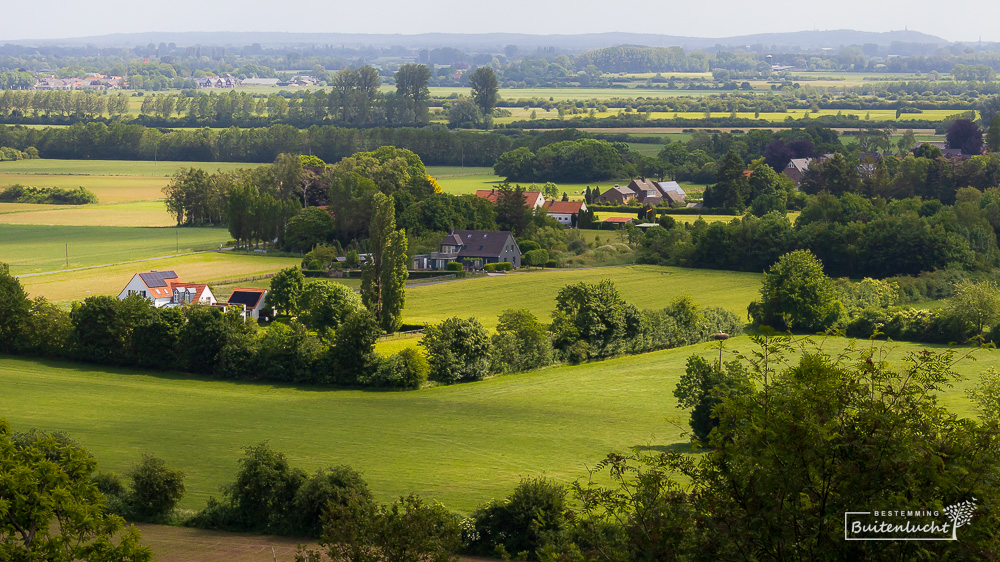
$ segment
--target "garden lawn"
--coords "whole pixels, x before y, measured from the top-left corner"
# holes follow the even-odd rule
[[[275,273],[281,269],[298,265],[302,259],[293,257],[279,257],[260,255],[234,254],[230,252],[208,252],[93,268],[88,269],[20,278],[30,297],[43,296],[54,302],[81,301],[88,296],[101,295],[118,295],[135,273],[152,270],[174,270],[183,281],[195,283],[222,284],[232,287],[248,284],[253,278]],[[230,287],[225,296],[233,291]],[[216,299],[223,300],[218,294]]]
[[[443,502],[450,509],[468,512],[481,502],[507,495],[521,478],[543,475],[565,483],[581,477],[608,453],[637,447],[657,450],[685,448],[688,413],[677,408],[672,392],[692,352],[714,360],[718,353],[716,343],[700,345],[570,367],[556,367],[474,383],[403,392],[340,390],[200,380],[187,376],[0,357],[0,412],[18,432],[34,427],[47,431],[65,431],[97,458],[101,470],[122,473],[148,451],[184,472],[187,491],[180,507],[198,510],[224,484],[234,479],[242,446],[267,440],[273,448],[287,454],[292,465],[309,471],[345,463],[360,470],[382,502],[410,492]],[[965,381],[944,395],[942,402],[964,417],[974,413],[963,391],[974,381]],[[996,361],[996,351],[975,351],[980,362],[963,362],[959,369],[966,374],[980,373]],[[726,341],[726,356],[751,350],[750,338],[742,337]],[[825,343],[832,352],[846,343],[833,337]],[[914,345],[899,345],[895,356],[921,348]]]
[[[228,231],[220,228],[147,228],[16,225],[0,224],[0,261],[7,262],[15,275],[66,269],[66,255],[68,243],[69,268],[84,267],[216,248],[230,239]]]
[[[486,328],[495,328],[498,314],[507,309],[526,308],[546,323],[555,309],[555,298],[559,290],[566,285],[582,282],[596,283],[606,279],[612,279],[624,299],[640,308],[663,308],[680,295],[690,295],[698,305],[719,306],[745,318],[747,305],[756,297],[763,278],[761,274],[654,266],[625,266],[584,269],[552,269],[513,273],[502,276],[483,277],[408,288],[403,313],[404,322],[410,324],[434,323],[453,316],[477,317]]]

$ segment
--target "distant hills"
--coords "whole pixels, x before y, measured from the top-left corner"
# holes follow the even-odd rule
[[[434,48],[448,47],[487,52],[497,52],[507,45],[515,45],[522,49],[531,49],[553,47],[566,51],[578,51],[626,44],[661,47],[677,46],[687,49],[708,49],[744,47],[756,45],[774,49],[785,48],[808,50],[867,44],[887,46],[895,42],[943,45],[951,43],[943,38],[914,31],[869,32],[850,30],[824,30],[758,34],[721,38],[703,38],[667,35],[613,32],[572,35],[541,35],[502,33],[469,34],[447,33],[430,33],[409,35],[393,34],[307,33],[273,32],[168,32],[124,33],[76,38],[8,41],[13,44],[47,46],[60,45],[71,46],[92,45],[98,47],[130,47],[171,42],[179,46],[201,45],[242,47],[256,43],[266,47],[304,47],[313,46]]]

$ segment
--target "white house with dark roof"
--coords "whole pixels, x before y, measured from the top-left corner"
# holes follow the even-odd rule
[[[241,305],[245,307],[245,312],[246,316],[259,320],[262,313],[267,317],[269,315],[265,306],[266,295],[268,291],[266,289],[252,288],[236,288],[230,296],[227,303],[229,305]]]
[[[216,304],[217,300],[209,287],[205,284],[182,283],[174,271],[153,271],[135,274],[118,296],[119,300],[123,300],[130,295],[137,294],[150,300],[155,307],[178,306],[185,304]]]

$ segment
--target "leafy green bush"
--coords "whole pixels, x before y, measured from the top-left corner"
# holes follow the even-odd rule
[[[808,250],[797,250],[782,256],[765,275],[764,282],[760,290],[761,299],[750,304],[749,313],[756,324],[780,330],[799,330],[811,332],[822,332],[834,325],[841,315],[843,307],[837,299],[830,278],[824,274],[822,263]]]
[[[0,189],[0,202],[63,205],[75,205],[96,204],[99,200],[94,193],[82,187],[73,189],[53,187],[40,188],[15,184]]]
[[[491,263],[484,266],[485,271],[490,272],[505,271],[509,271],[513,270],[513,265],[509,262],[499,262],[495,263]]]
[[[549,260],[549,252],[544,249],[536,249],[525,252],[522,257],[522,263],[529,266],[536,267],[544,267]]]
[[[366,386],[409,389],[419,388],[427,379],[430,368],[427,359],[417,350],[408,348],[395,355],[380,359],[376,368],[369,373],[358,375],[358,382]]]
[[[463,265],[459,262],[448,262],[445,267],[446,271],[457,272],[465,271]]]
[[[480,379],[489,374],[490,362],[490,339],[488,333],[476,318],[464,319],[453,317],[426,328],[425,333],[419,344],[426,349],[430,368],[430,379],[445,383],[461,382]]]
[[[491,556],[509,554],[521,559],[537,559],[537,552],[543,546],[559,541],[559,535],[567,532],[568,524],[565,499],[567,491],[563,485],[544,478],[523,479],[509,497],[501,501],[492,501],[478,507],[471,516],[475,529],[472,540],[464,547],[468,553]]]
[[[322,516],[332,506],[346,505],[353,496],[370,502],[373,498],[367,484],[359,472],[348,466],[341,465],[327,469],[320,469],[301,485],[295,493],[292,512],[294,520],[291,529],[295,534],[320,538],[322,531]]]
[[[130,501],[132,514],[140,520],[155,521],[162,521],[167,519],[179,501],[183,496],[185,489],[183,482],[184,475],[182,471],[167,467],[163,460],[149,454],[144,454],[141,461],[127,473],[131,486]]]

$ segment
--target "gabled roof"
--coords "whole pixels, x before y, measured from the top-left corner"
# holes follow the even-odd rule
[[[144,273],[138,273],[139,277],[148,288],[165,287],[169,286],[168,285],[167,279],[178,279],[177,274],[173,271],[152,271]]]
[[[191,302],[196,302],[201,299],[208,286],[204,284],[184,283],[178,282],[170,282],[171,295],[174,291],[179,290],[187,292],[192,294]]]
[[[611,223],[625,223],[632,222],[634,219],[627,217],[609,217],[600,222]]]
[[[266,289],[250,288],[236,288],[230,296],[228,300],[228,304],[241,304],[250,309],[256,308],[266,293]]]
[[[442,241],[441,245],[454,245],[461,246],[463,243],[461,237],[453,233],[446,236],[446,238]]]
[[[463,247],[457,256],[462,257],[497,257],[502,254],[509,241],[516,245],[509,231],[487,231],[465,230],[456,230],[448,236],[458,236],[462,241]]]
[[[656,186],[663,195],[670,198],[674,202],[678,202],[683,201],[687,194],[676,181],[669,181],[665,182],[655,182]]]
[[[577,214],[585,207],[585,203],[581,201],[553,201],[546,203],[547,213],[554,213]]]
[[[638,179],[633,179],[627,187],[634,192],[637,190],[648,191],[652,190],[657,191],[656,187],[653,181],[644,179],[643,177]]]
[[[792,158],[789,163],[788,168],[793,168],[800,172],[804,174],[807,170],[813,159],[811,158]]]
[[[496,204],[499,191],[495,188],[490,190],[476,190],[476,196],[487,199],[492,203]],[[541,195],[541,192],[535,191],[524,191],[523,193],[525,201],[525,206],[533,206]]]

